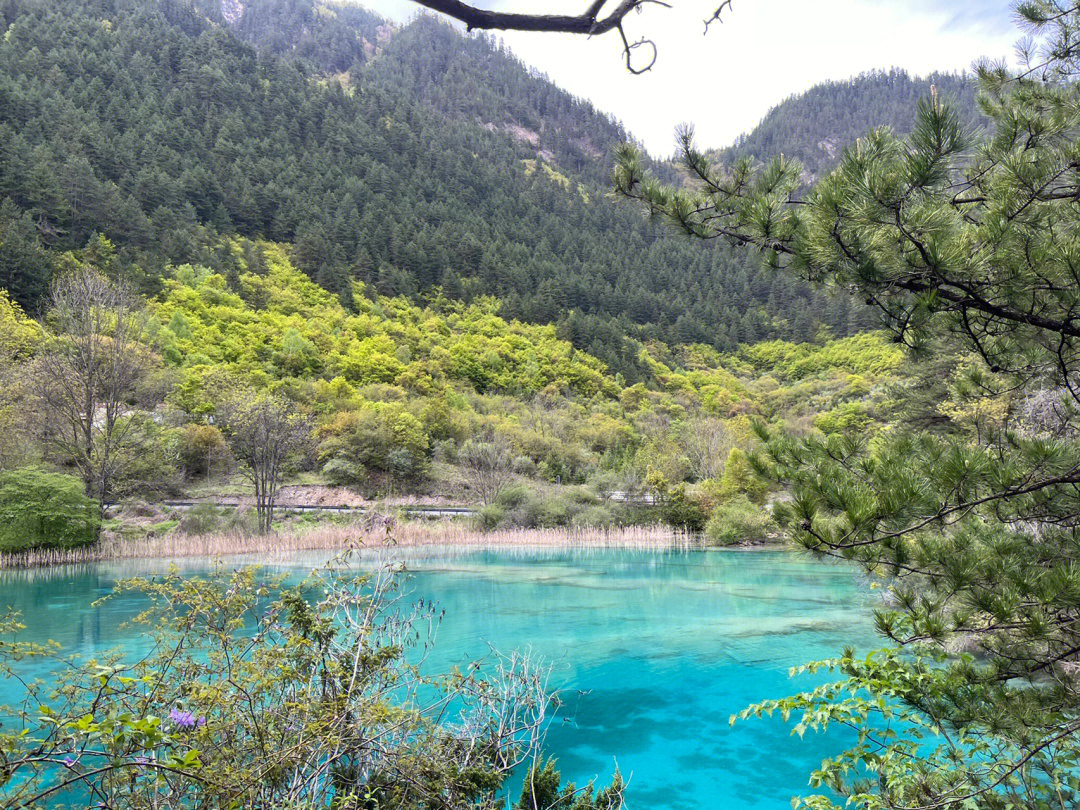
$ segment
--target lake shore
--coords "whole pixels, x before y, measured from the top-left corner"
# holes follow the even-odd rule
[[[609,528],[508,529],[483,532],[467,526],[443,523],[403,522],[362,526],[318,526],[298,531],[258,535],[231,532],[194,535],[176,533],[138,538],[105,538],[95,545],[70,549],[37,549],[17,554],[0,555],[0,569],[27,568],[126,559],[156,558],[211,557],[257,554],[271,557],[304,551],[377,549],[386,547],[415,548],[440,546],[472,549],[495,548],[615,548],[656,549],[702,547],[702,540],[698,536],[664,526],[633,526]]]

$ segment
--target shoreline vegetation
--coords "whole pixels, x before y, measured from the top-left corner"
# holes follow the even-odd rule
[[[94,545],[66,549],[42,548],[0,555],[0,570],[89,563],[125,559],[212,557],[265,554],[271,558],[305,551],[392,548],[451,547],[459,549],[536,548],[593,548],[610,547],[652,550],[708,547],[699,535],[662,525],[601,528],[579,528],[509,529],[481,531],[467,525],[429,524],[403,522],[368,525],[326,526],[263,535],[229,531],[194,535],[171,533],[163,536],[123,537],[106,537]],[[766,544],[775,545],[775,541],[764,540],[759,543],[743,543],[741,547]]]

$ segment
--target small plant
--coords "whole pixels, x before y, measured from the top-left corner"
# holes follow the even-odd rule
[[[597,791],[593,782],[579,789],[573,782],[562,786],[561,773],[555,768],[555,759],[547,759],[542,768],[538,762],[533,764],[525,780],[520,798],[513,810],[610,810],[620,810],[624,805],[624,781],[617,769],[610,786]]]

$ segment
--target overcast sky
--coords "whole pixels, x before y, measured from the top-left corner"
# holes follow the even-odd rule
[[[501,35],[517,56],[547,74],[555,83],[617,117],[655,155],[671,154],[675,126],[681,122],[693,123],[702,146],[725,146],[755,125],[770,108],[787,97],[828,79],[844,79],[864,71],[895,66],[917,73],[966,70],[980,57],[1011,58],[1020,33],[1014,25],[1010,0],[733,0],[733,8],[703,36],[703,22],[718,0],[673,0],[674,9],[654,7],[627,19],[626,29],[632,40],[647,35],[656,42],[659,53],[654,69],[641,77],[628,74],[622,60],[617,32],[590,40],[579,36],[507,32]],[[488,0],[484,5],[510,10],[579,13],[587,0]],[[410,0],[353,0],[401,23],[418,11]]]

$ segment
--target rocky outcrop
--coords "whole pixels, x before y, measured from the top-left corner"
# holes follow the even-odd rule
[[[244,4],[239,0],[221,0],[221,13],[226,22],[231,25],[238,24],[244,12]]]

